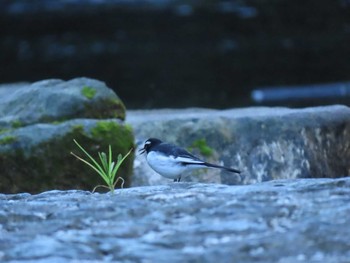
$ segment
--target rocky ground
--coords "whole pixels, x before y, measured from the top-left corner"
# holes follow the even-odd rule
[[[243,186],[231,186],[216,184],[175,183],[159,186],[137,187],[118,191],[115,195],[105,194],[93,194],[83,191],[50,191],[35,195],[26,194],[0,195],[0,262],[7,262],[216,262],[335,262],[350,262],[350,177],[340,179],[302,179],[273,181]]]

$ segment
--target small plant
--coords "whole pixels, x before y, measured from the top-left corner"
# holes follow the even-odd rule
[[[116,178],[116,174],[119,168],[123,162],[129,155],[133,149],[131,149],[123,158],[120,153],[117,158],[117,163],[113,162],[112,157],[113,159],[111,146],[109,144],[108,158],[105,152],[98,152],[98,154],[101,164],[98,163],[79,143],[75,140],[73,140],[75,143],[82,151],[91,161],[90,162],[78,156],[72,152],[70,153],[74,156],[79,160],[83,162],[89,166],[99,174],[102,178],[105,181],[106,185],[98,185],[94,188],[92,192],[95,192],[96,189],[100,187],[106,188],[110,190],[113,195],[114,190],[117,183],[120,179],[122,181],[121,188],[123,188],[124,180],[121,176]]]

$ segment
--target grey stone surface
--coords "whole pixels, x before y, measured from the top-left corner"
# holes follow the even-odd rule
[[[297,109],[263,107],[221,110],[195,109],[174,110],[170,109],[143,111],[128,111],[128,117],[127,122],[133,126],[136,138],[139,143],[150,137],[154,137],[186,147],[190,146],[193,142],[203,138],[214,151],[213,155],[206,160],[240,169],[244,172],[241,177],[235,175],[214,170],[209,170],[205,173],[188,177],[187,181],[211,182],[229,184],[246,184],[265,181],[273,179],[321,177],[340,177],[349,175],[350,167],[348,160],[350,159],[350,110],[347,106],[336,105],[332,106]],[[152,185],[161,184],[169,181],[170,179],[162,178],[153,172],[147,165],[143,156],[135,159],[133,185]]]
[[[72,118],[117,118],[124,119],[125,115],[125,109],[123,103],[115,93],[102,82],[97,80],[86,78],[78,78],[67,81],[53,79],[43,80],[29,84],[7,85],[0,85],[0,128],[12,128],[17,122],[21,126],[37,123],[60,121]],[[94,91],[95,93],[91,98],[84,96],[84,87]]]
[[[98,184],[102,183],[100,178],[89,168],[77,162],[70,152],[81,153],[73,142],[74,138],[95,157],[100,150],[106,152],[110,143],[115,153],[125,154],[135,145],[132,130],[122,121],[125,116],[124,104],[113,91],[100,81],[86,78],[77,78],[67,81],[55,79],[39,81],[31,84],[0,85],[0,192],[13,193],[25,191],[35,193],[51,189],[80,189],[89,190]],[[121,169],[122,175],[126,180],[126,186],[129,185],[133,159],[133,154],[125,162]]]
[[[12,195],[0,194],[0,262],[7,262],[249,262],[278,262],[283,263],[306,262],[320,262],[337,263],[350,261],[350,178],[338,179],[310,179],[280,180],[242,186],[232,186],[217,184],[175,183],[159,186],[139,187],[120,190],[115,195],[91,193],[83,191],[50,191],[35,195],[25,193]]]

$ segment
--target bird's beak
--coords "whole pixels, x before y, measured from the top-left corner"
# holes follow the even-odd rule
[[[139,150],[139,154],[141,155],[141,154],[145,153],[146,149],[145,151],[145,148],[143,148]]]

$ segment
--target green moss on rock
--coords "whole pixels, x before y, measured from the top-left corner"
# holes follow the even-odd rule
[[[23,126],[23,123],[21,121],[17,120],[13,121],[11,124],[12,128],[17,129],[15,128],[19,128]]]
[[[78,125],[73,125],[71,131],[73,134],[84,134],[84,126],[80,124],[76,124]]]
[[[16,141],[16,137],[15,136],[7,135],[9,136],[5,136],[1,138],[0,139],[0,145],[9,144],[10,144]]]
[[[190,151],[192,149],[198,149],[201,155],[208,157],[212,156],[213,154],[213,149],[208,146],[206,140],[204,139],[199,139],[195,141],[194,141],[190,147],[189,146]]]
[[[93,138],[95,138],[99,140],[103,140],[112,141],[122,137],[125,137],[126,133],[129,133],[129,129],[126,127],[121,125],[114,121],[99,121],[95,127],[91,129],[91,133]],[[123,142],[126,140],[120,140]]]
[[[113,118],[124,120],[125,120],[125,115],[126,109],[123,103],[120,99],[113,98],[111,99],[102,99],[95,103],[97,104],[86,103],[85,106],[85,115],[90,118],[100,119]]]
[[[0,131],[0,135],[6,133],[10,131],[10,129],[6,128],[1,128]]]
[[[97,90],[89,86],[84,86],[81,91],[81,94],[87,98],[88,99],[93,99],[95,96],[97,91],[95,91]]]

